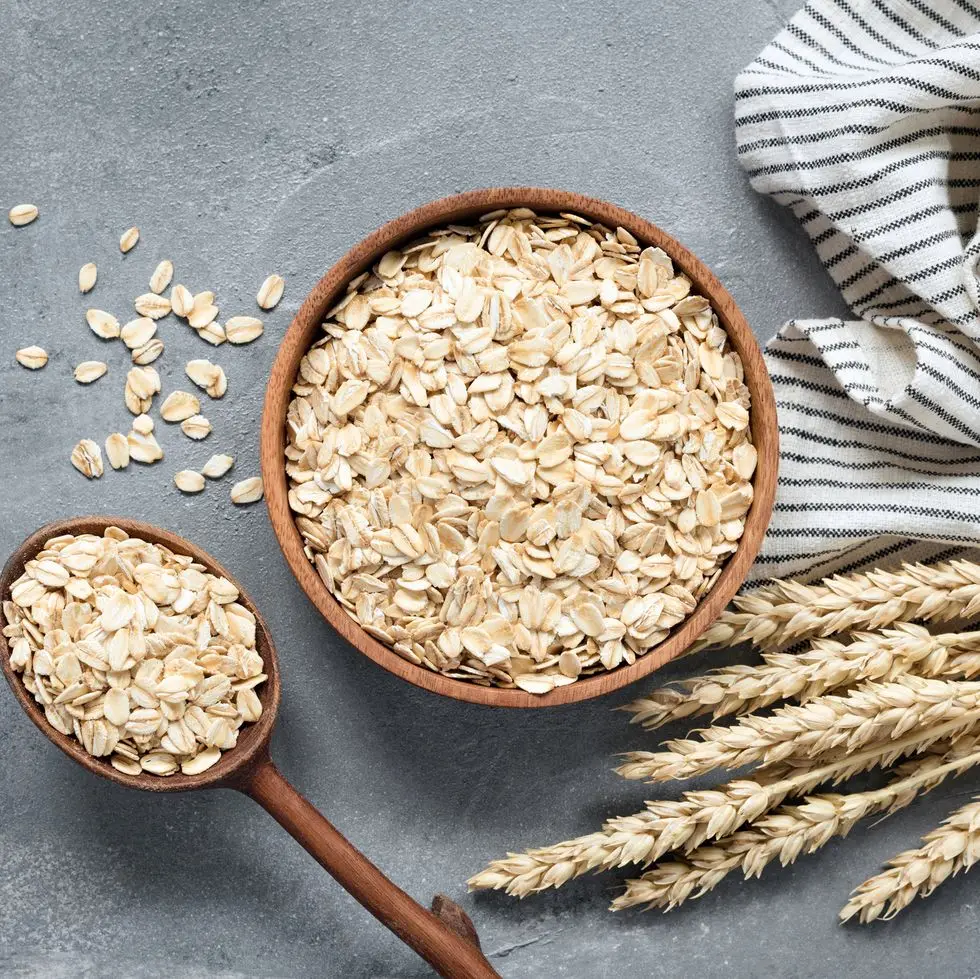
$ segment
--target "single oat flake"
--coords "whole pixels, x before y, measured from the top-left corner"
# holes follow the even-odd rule
[[[143,464],[152,464],[163,459],[164,453],[153,433],[143,433],[133,430],[128,433],[127,437],[130,459]]]
[[[256,298],[259,306],[265,310],[271,310],[278,304],[283,294],[284,288],[284,279],[280,276],[276,274],[272,274],[261,285]]]
[[[263,322],[256,317],[240,316],[228,319],[224,324],[225,335],[228,342],[238,345],[250,343],[263,334]]]
[[[213,398],[221,398],[227,390],[227,381],[224,371],[220,366],[216,365],[205,359],[197,359],[186,362],[185,372],[190,380],[199,387],[205,390],[208,395]]]
[[[750,401],[741,361],[709,303],[660,248],[642,246],[624,229],[610,229],[577,216],[543,216],[520,207],[440,230],[384,255],[373,268],[355,279],[325,318],[322,335],[301,360],[286,418],[288,497],[308,558],[342,606],[367,632],[413,664],[463,681],[520,689],[536,695],[636,660],[653,649],[696,608],[738,546],[753,497]]]
[[[43,348],[34,345],[17,350],[15,356],[16,361],[21,365],[31,370],[38,370],[44,367],[48,361],[48,354]]]
[[[85,361],[78,364],[74,370],[74,379],[79,383],[85,385],[90,384],[102,377],[107,372],[108,368],[104,362],[98,361]]]
[[[196,414],[187,418],[181,422],[181,431],[188,437],[194,440],[201,440],[207,437],[211,433],[212,429],[210,422],[203,415]]]
[[[184,493],[191,494],[198,493],[204,490],[205,486],[205,479],[202,474],[192,470],[183,470],[176,473],[174,478],[175,484],[180,491]]]
[[[200,409],[200,401],[194,394],[177,390],[168,395],[160,407],[160,414],[164,421],[174,423],[183,421],[199,413]]]
[[[106,311],[94,308],[89,308],[86,313],[86,320],[92,331],[98,336],[104,339],[114,339],[120,337],[120,325],[118,319]]]
[[[161,294],[165,290],[172,280],[174,269],[173,263],[168,260],[162,260],[157,266],[152,275],[149,282],[150,291],[156,294]]]
[[[126,436],[118,432],[109,435],[105,441],[106,456],[112,468],[118,470],[128,467],[130,459],[129,445]]]
[[[125,254],[134,248],[138,241],[140,235],[139,228],[134,226],[126,230],[122,235],[119,242],[120,251]]]
[[[34,204],[23,204],[17,205],[10,209],[8,213],[8,218],[11,224],[17,227],[25,226],[33,222],[39,216],[39,210]]]
[[[120,337],[125,345],[132,351],[146,344],[155,334],[157,327],[153,319],[143,316],[130,321],[121,328]]]
[[[87,263],[79,268],[78,281],[79,289],[82,294],[87,293],[93,289],[96,283],[97,277],[97,267],[95,263]]]
[[[219,478],[226,474],[232,466],[234,462],[234,458],[230,455],[224,454],[216,454],[211,456],[202,468],[202,474],[209,479],[214,479]]]
[[[150,292],[137,297],[134,301],[134,307],[141,316],[157,320],[169,314],[171,310],[170,300],[166,297]]]
[[[186,318],[190,313],[193,307],[193,297],[189,290],[183,285],[178,283],[171,290],[170,300],[172,309],[175,315],[182,318]]]
[[[152,363],[160,357],[164,351],[164,342],[155,336],[142,345],[132,350],[131,357],[134,364],[139,365],[147,365]]]
[[[245,505],[261,500],[263,495],[263,485],[261,477],[249,477],[234,484],[230,492],[231,501],[237,505]]]
[[[103,464],[100,446],[90,439],[81,439],[71,452],[71,461],[74,467],[89,479],[102,477],[103,473]]]

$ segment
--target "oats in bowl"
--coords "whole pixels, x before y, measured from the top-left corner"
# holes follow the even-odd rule
[[[288,499],[309,558],[334,596],[364,629],[413,663],[458,679],[540,693],[634,660],[660,643],[695,607],[738,545],[751,502],[756,455],[749,428],[750,399],[741,364],[714,312],[660,248],[642,248],[628,231],[595,224],[575,215],[545,216],[520,208],[488,214],[471,226],[446,226],[382,257],[371,271],[354,279],[323,325],[324,335],[302,358],[287,416]]]

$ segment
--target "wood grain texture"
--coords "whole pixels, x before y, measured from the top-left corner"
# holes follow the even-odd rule
[[[376,664],[420,687],[459,700],[497,707],[545,707],[580,701],[615,691],[645,676],[684,651],[700,636],[737,592],[759,550],[772,512],[778,469],[778,432],[772,387],[755,337],[732,297],[708,268],[684,246],[653,224],[613,204],[566,191],[528,187],[475,190],[431,202],[382,226],[354,247],[327,272],[303,302],[281,344],[269,378],[262,419],[260,454],[268,513],[284,555],[303,590],[337,632]],[[574,212],[612,228],[622,225],[643,245],[660,246],[692,281],[694,291],[708,298],[741,358],[752,398],[751,425],[758,456],[754,498],[738,551],[729,560],[715,584],[694,610],[663,642],[632,664],[564,686],[538,697],[521,690],[479,686],[437,674],[407,661],[366,633],[334,599],[303,552],[303,544],[289,508],[284,463],[285,419],[301,357],[320,336],[324,315],[342,293],[348,281],[371,266],[383,253],[416,237],[427,230],[455,222],[464,223],[496,208],[527,206],[541,213]]]
[[[55,730],[10,664],[10,644],[0,631],[0,667],[17,700],[40,731],[69,756],[92,773],[128,787],[159,793],[230,787],[254,798],[350,893],[379,920],[448,979],[500,979],[480,950],[474,926],[462,908],[440,895],[437,914],[422,907],[383,874],[283,777],[269,757],[269,742],[280,702],[281,686],[277,655],[265,622],[241,585],[213,557],[183,538],[154,526],[125,518],[89,516],[47,524],[25,540],[7,562],[0,577],[0,603],[9,600],[11,585],[22,575],[25,563],[42,550],[46,540],[65,534],[102,534],[107,526],[118,526],[129,534],[191,556],[211,572],[229,578],[240,591],[239,602],[256,616],[256,644],[269,679],[257,689],[264,710],[257,723],[244,725],[235,748],[223,753],[218,763],[202,775],[130,776],[115,770],[107,760],[90,756],[76,740]],[[0,610],[0,627],[7,625]]]

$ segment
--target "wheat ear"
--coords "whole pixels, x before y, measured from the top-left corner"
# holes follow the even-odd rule
[[[946,676],[966,669],[965,675],[974,675],[980,667],[980,631],[932,635],[923,626],[901,622],[894,628],[878,633],[859,633],[848,643],[827,639],[814,639],[809,649],[798,654],[768,653],[763,655],[764,665],[735,665],[656,690],[620,709],[633,714],[630,722],[651,730],[678,719],[707,714],[718,717],[755,711],[784,699],[794,698],[803,704],[831,690],[838,690],[864,680],[889,680],[907,671],[926,676]]]
[[[762,648],[772,650],[804,639],[860,630],[876,630],[897,621],[918,619],[941,622],[959,618],[968,619],[980,613],[980,565],[965,561],[955,561],[930,567],[922,564],[903,565],[897,572],[878,571],[830,577],[817,584],[807,585],[793,581],[778,581],[734,600],[736,610],[725,611],[692,648],[692,652],[709,646],[734,644],[747,641]]]
[[[798,760],[837,750],[850,752],[872,743],[897,739],[908,733],[917,733],[922,747],[975,723],[980,716],[980,683],[942,680],[903,675],[887,683],[868,682],[842,695],[823,695],[802,706],[792,705],[780,708],[768,716],[746,715],[730,726],[713,726],[700,732],[701,740],[683,739],[666,742],[667,751],[626,753],[627,761],[616,770],[625,778],[655,781],[692,777],[719,768],[735,768],[754,762],[769,764],[792,758]]]
[[[858,887],[840,913],[841,920],[845,922],[856,915],[865,923],[878,919],[888,920],[897,914],[917,897],[927,897],[948,878],[971,867],[980,857],[980,798],[976,798],[952,814],[935,829],[925,836],[921,847],[901,853],[888,862],[889,868]]]
[[[585,873],[635,864],[649,864],[673,849],[694,849],[706,840],[729,834],[791,796],[801,796],[824,784],[836,784],[877,766],[886,767],[905,754],[919,750],[921,736],[916,733],[886,744],[875,744],[862,751],[836,757],[808,760],[805,768],[783,763],[758,773],[755,779],[736,779],[715,789],[685,792],[681,800],[648,801],[646,811],[607,820],[599,832],[522,853],[508,853],[506,857],[492,862],[467,882],[471,890],[499,889],[520,898],[564,883]],[[947,736],[947,730],[937,732],[937,738]]]
[[[778,859],[782,866],[793,863],[800,855],[812,853],[833,838],[845,836],[858,820],[872,814],[892,812],[909,804],[919,795],[929,791],[949,776],[960,774],[980,761],[980,737],[971,736],[952,746],[896,768],[897,777],[882,789],[845,794],[826,794],[811,796],[801,804],[784,806],[764,816],[748,827],[709,845],[701,846],[681,858],[659,864],[638,878],[627,880],[624,892],[610,905],[613,911],[638,905],[671,909],[687,900],[697,898],[711,890],[732,871],[741,870],[746,878],[758,877],[769,863]]]

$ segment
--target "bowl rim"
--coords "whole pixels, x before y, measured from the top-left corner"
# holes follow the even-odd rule
[[[778,433],[774,393],[759,345],[735,301],[713,273],[682,244],[653,223],[614,204],[569,191],[527,186],[476,189],[431,201],[384,224],[349,249],[321,278],[304,300],[280,343],[268,380],[261,423],[260,459],[268,514],[285,560],[302,589],[335,631],[376,664],[416,686],[461,701],[497,707],[545,707],[582,701],[606,694],[639,680],[685,651],[717,617],[740,588],[762,544],[773,507],[778,467]],[[299,362],[315,338],[325,314],[347,283],[388,251],[431,228],[469,220],[495,210],[522,206],[544,213],[574,212],[610,228],[622,226],[643,245],[660,246],[693,284],[695,292],[708,298],[741,358],[751,396],[750,422],[758,455],[753,498],[738,549],[725,564],[716,582],[690,615],[677,625],[663,642],[630,664],[562,686],[540,696],[522,690],[482,686],[442,675],[412,663],[368,634],[338,603],[304,554],[302,540],[289,507],[283,455],[285,444],[285,418]]]

